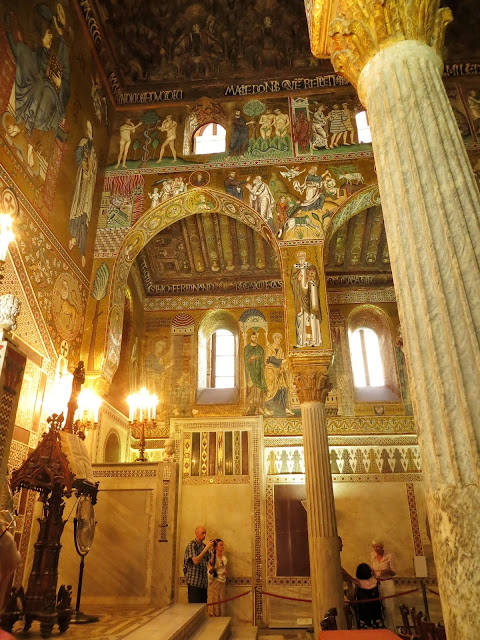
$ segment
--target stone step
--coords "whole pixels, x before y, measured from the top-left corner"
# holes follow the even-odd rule
[[[206,619],[206,605],[202,604],[174,604],[166,609],[146,624],[124,638],[124,640],[187,640],[193,636]]]
[[[208,617],[204,622],[192,636],[190,636],[191,640],[229,640],[231,637],[231,617]]]
[[[250,625],[245,624],[241,625],[232,626],[231,631],[230,640],[257,640],[258,631],[258,627]]]

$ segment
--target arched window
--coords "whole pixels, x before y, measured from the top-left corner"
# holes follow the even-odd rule
[[[401,395],[397,377],[393,339],[389,318],[383,310],[373,305],[361,305],[350,312],[348,319],[348,337],[351,366],[353,375],[355,402],[396,402],[401,401]]]
[[[357,113],[355,117],[357,127],[358,137],[358,143],[371,143],[372,141],[371,131],[368,124],[367,115],[366,111],[362,111]]]
[[[226,129],[221,125],[214,122],[210,122],[197,129],[194,135],[194,153],[198,155],[206,154],[221,153],[226,150]]]
[[[198,333],[197,404],[233,404],[238,402],[239,390],[238,330],[238,323],[234,316],[227,311],[219,310],[212,310],[204,317],[199,326]]]
[[[207,387],[219,389],[231,389],[235,387],[235,338],[231,331],[224,329],[219,329],[210,336],[208,349],[209,353],[209,358],[207,376]]]
[[[385,384],[385,380],[378,336],[372,329],[364,328],[357,328],[350,336],[350,346],[352,366],[355,387],[383,387]]]

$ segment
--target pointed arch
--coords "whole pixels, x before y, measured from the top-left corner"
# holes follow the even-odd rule
[[[152,238],[167,227],[178,221],[191,215],[206,213],[214,213],[227,215],[245,224],[261,235],[277,254],[281,270],[283,275],[282,259],[274,232],[259,213],[239,200],[223,192],[205,188],[196,188],[173,198],[146,212],[132,227],[123,240],[114,263],[109,288],[109,303],[106,328],[106,344],[104,352],[102,375],[110,383],[119,363],[123,321],[124,298],[128,274],[137,255]]]

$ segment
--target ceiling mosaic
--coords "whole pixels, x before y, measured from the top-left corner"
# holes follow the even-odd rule
[[[348,268],[357,267],[363,270],[378,271],[390,270],[390,261],[381,206],[376,206],[360,212],[350,219],[333,235],[326,252],[326,266],[329,271],[341,271]]]
[[[332,73],[331,61],[315,59],[310,50],[304,0],[170,0],[166,2],[138,2],[134,0],[91,0],[80,4],[87,25],[116,99],[123,92],[154,92],[157,100],[193,99],[206,95],[213,97],[225,95],[226,87],[245,84],[253,87],[256,82],[313,79],[319,75]],[[455,21],[446,29],[446,63],[480,60],[480,49],[477,35],[480,29],[480,16],[476,0],[447,0],[443,3],[452,9]],[[170,92],[172,97],[162,96],[162,92]],[[145,98],[139,102],[156,101]]]
[[[157,90],[179,87],[200,88],[199,95],[212,94],[211,88],[245,81],[251,83],[257,79],[314,76],[322,69],[331,73],[332,69],[329,61],[321,61],[313,57],[310,51],[305,10],[303,0],[180,0],[164,2],[138,2],[134,0],[91,0],[86,20],[91,26],[93,18],[98,28],[92,33],[108,76],[113,71],[124,90]]]
[[[204,213],[185,218],[175,223],[154,237],[139,254],[137,261],[143,281],[146,294],[155,296],[178,294],[232,293],[261,292],[281,289],[281,276],[277,257],[271,247],[260,235],[242,223],[228,216],[215,213]]]

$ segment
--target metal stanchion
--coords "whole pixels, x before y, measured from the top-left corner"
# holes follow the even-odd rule
[[[422,590],[424,604],[425,614],[425,620],[430,622],[428,603],[426,589],[425,583],[424,579],[421,579],[420,582]]]

